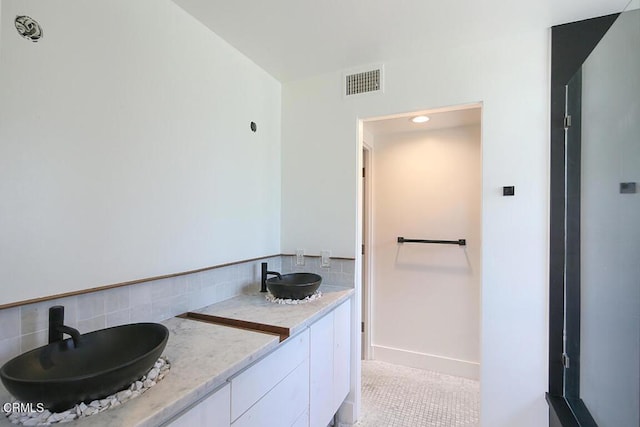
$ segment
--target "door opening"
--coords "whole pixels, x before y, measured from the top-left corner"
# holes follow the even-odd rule
[[[376,360],[475,379],[479,379],[481,300],[481,104],[474,104],[452,108],[424,111],[363,120],[362,132],[363,146],[362,159],[364,170],[361,199],[362,219],[362,358]],[[402,243],[398,237],[415,240],[455,241],[465,239],[467,246],[457,245]],[[417,124],[410,119],[423,115],[430,118]]]

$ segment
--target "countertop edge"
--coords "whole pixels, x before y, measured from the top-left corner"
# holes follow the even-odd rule
[[[178,418],[192,407],[196,405],[220,389],[229,382],[229,379],[275,349],[279,344],[278,340],[273,340],[262,348],[250,354],[244,359],[212,378],[204,384],[194,389],[187,395],[176,401],[172,402],[169,406],[151,414],[146,418],[135,424],[135,427],[156,427],[161,426]]]

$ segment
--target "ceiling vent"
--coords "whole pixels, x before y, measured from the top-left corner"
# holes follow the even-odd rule
[[[383,67],[379,66],[374,68],[359,72],[351,73],[346,73],[344,78],[345,86],[345,90],[343,93],[347,96],[373,92],[382,92],[382,87]]]

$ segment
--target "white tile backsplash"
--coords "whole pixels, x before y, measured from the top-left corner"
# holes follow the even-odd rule
[[[352,287],[354,282],[353,265],[356,261],[332,259],[331,268],[321,268],[318,257],[306,257],[305,266],[295,267],[295,256],[277,256],[259,260],[216,268],[195,273],[125,286],[0,310],[0,365],[16,355],[48,343],[48,311],[51,306],[62,304],[65,308],[65,325],[76,328],[82,333],[122,324],[141,322],[159,322],[179,314],[260,289],[260,262],[267,262],[269,270],[287,273],[298,271],[312,272],[322,275],[324,283]]]
[[[20,349],[21,341],[21,336],[17,336],[12,338],[0,340],[0,364],[4,364],[4,362],[9,360],[16,355],[21,353],[21,347]]]
[[[172,313],[171,309],[172,305],[172,296],[153,300],[151,305],[152,309],[152,317],[149,321],[160,321],[172,317]]]
[[[77,298],[77,315],[78,325],[81,321],[94,318],[105,314],[105,302],[106,296],[109,292],[109,290],[104,291],[78,295]],[[66,319],[66,308],[65,310],[65,321]]]
[[[21,335],[20,307],[15,307],[0,311],[0,341],[5,340],[11,338],[15,338]]]
[[[174,297],[186,295],[187,290],[187,286],[188,278],[180,276],[178,277],[171,278],[172,282],[172,290],[171,295]]]
[[[120,312],[124,310],[128,310],[130,306],[130,286],[123,287],[112,289],[105,291],[105,311],[107,314],[116,312]]]
[[[48,340],[48,330],[42,330],[37,332],[25,334],[20,337],[20,352],[26,352],[46,344]]]
[[[202,280],[203,274],[204,273],[200,272],[199,273],[195,273],[188,276],[187,277],[186,283],[187,287],[186,292],[189,293],[195,293],[200,291],[202,287]]]
[[[149,301],[149,303],[139,304],[129,310],[129,314],[130,322],[132,323],[147,322],[151,321],[152,317],[152,305]]]
[[[106,315],[102,314],[88,319],[80,320],[79,319],[77,328],[81,333],[85,333],[106,328]]]
[[[47,328],[48,320],[48,310],[50,306],[57,305],[55,304],[49,304],[46,302],[42,302],[38,303],[32,304],[20,307],[21,313],[21,335],[30,334]]]
[[[309,272],[319,274],[323,280],[323,284],[348,287],[354,288],[355,278],[355,260],[331,258],[330,267],[321,267],[320,257],[308,256],[305,257],[305,265],[302,266],[296,265],[296,256],[282,255],[282,273]]]
[[[125,310],[116,311],[106,314],[106,327],[110,327],[122,325],[126,324],[131,323],[130,318],[130,309],[123,309]]]
[[[137,305],[150,303],[152,299],[152,292],[153,282],[146,282],[129,286],[130,290],[130,302],[132,307]]]
[[[199,305],[203,305],[203,301],[220,301],[224,299],[219,295],[218,291],[218,287],[214,284],[208,284],[207,286],[203,286],[199,292],[190,293],[189,295],[191,307],[196,307]]]
[[[174,295],[173,278],[168,278],[162,279],[152,282],[151,295],[151,300],[155,301],[168,298]]]

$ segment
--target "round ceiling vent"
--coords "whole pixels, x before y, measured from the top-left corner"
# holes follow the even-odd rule
[[[23,37],[32,41],[33,42],[37,42],[41,38],[43,34],[41,26],[33,19],[28,16],[17,16],[15,19],[15,26],[19,34]]]

